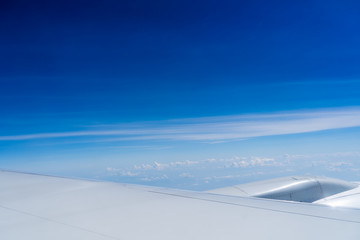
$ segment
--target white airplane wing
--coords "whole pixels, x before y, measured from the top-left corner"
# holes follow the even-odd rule
[[[185,239],[256,239],[290,239],[294,240],[315,239],[323,239],[328,240],[337,239],[356,240],[360,239],[360,209],[336,207],[311,203],[305,203],[244,196],[232,196],[213,193],[178,190],[104,182],[71,179],[33,174],[28,174],[4,171],[0,171],[0,240],[27,239],[41,240],[70,239],[102,240],[109,239],[152,239],[156,240]]]

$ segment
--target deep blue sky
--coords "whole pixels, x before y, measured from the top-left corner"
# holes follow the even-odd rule
[[[226,115],[267,114],[287,111],[304,112],[319,109],[335,109],[343,114],[343,108],[360,106],[360,44],[360,3],[356,1],[185,1],[115,1],[1,1],[0,6],[0,136],[10,136],[90,130],[106,124],[105,129],[110,129],[109,124],[119,124],[141,122],[141,129],[150,129],[147,122],[145,128],[142,122]],[[77,153],[86,152],[84,148],[104,147],[103,143],[75,145],[53,143],[53,147],[45,147],[36,140],[7,141],[5,137],[0,146],[0,162],[4,168],[28,158],[39,159],[43,162],[56,155],[76,160],[79,156],[70,152],[77,148]],[[198,146],[197,150],[188,140],[177,143],[172,143],[171,147],[162,142],[160,147],[182,149],[163,156],[137,148],[137,155],[121,161],[127,162],[153,155],[166,162],[171,154],[184,153],[184,159],[195,155],[203,159],[211,156],[196,154],[210,147]],[[230,144],[211,152],[218,156],[226,152],[235,153],[242,146]],[[122,140],[120,145],[154,146],[160,142],[133,143]],[[124,153],[100,150],[93,155],[102,153],[112,159]],[[260,147],[246,154],[262,153]],[[161,122],[154,125],[159,129],[166,123]],[[284,149],[279,150],[275,154],[287,154]],[[357,150],[341,148],[339,152]],[[89,156],[84,153],[80,156],[85,159]],[[45,142],[52,142],[45,137]]]

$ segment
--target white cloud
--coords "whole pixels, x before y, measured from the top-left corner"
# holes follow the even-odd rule
[[[158,171],[164,170],[170,168],[179,168],[191,166],[196,165],[200,163],[200,161],[194,161],[186,160],[184,161],[177,161],[166,163],[162,163],[155,161],[153,163],[149,164],[148,163],[146,164],[134,165],[133,169],[134,168],[136,170],[160,170]]]
[[[270,165],[274,163],[275,161],[275,159],[273,158],[267,158],[255,157],[251,157],[250,162],[251,165],[254,166],[261,166]]]
[[[224,141],[245,139],[254,137],[276,135],[303,133],[342,128],[356,127],[360,127],[360,108],[344,108],[321,110],[284,112],[278,113],[225,116],[185,119],[181,119],[153,122],[146,122],[134,124],[109,125],[93,126],[91,130],[66,132],[58,132],[0,136],[0,141],[10,141],[40,139],[55,138],[80,138],[79,141],[88,142],[103,142],[126,141],[153,140],[203,141],[211,143],[220,143]]]
[[[160,170],[162,170],[169,167],[169,166],[170,165],[166,164],[159,163],[155,161],[154,163],[155,169]]]
[[[186,161],[181,161],[171,162],[170,165],[173,166],[177,167],[178,166],[188,166],[195,165],[200,163],[199,161],[195,161],[185,160]]]
[[[126,171],[125,171],[121,169],[113,168],[109,167],[106,169],[110,176],[116,176],[120,175],[121,176],[129,176],[131,177],[139,175],[140,174],[136,172]]]
[[[137,176],[140,174],[138,173],[131,172],[129,171],[125,171],[127,172],[122,172],[122,176],[131,176],[129,177]]]
[[[243,182],[268,179],[274,177],[294,175],[323,175],[352,181],[360,178],[360,152],[336,152],[334,153],[313,154],[305,155],[295,155],[287,154],[276,156],[235,156],[227,158],[212,158],[195,161],[186,160],[182,161],[173,161],[163,162],[157,161],[135,165],[127,168],[115,168],[111,167],[107,168],[107,180],[121,181],[124,179],[133,183],[142,183],[147,182],[161,186],[167,186],[170,182],[174,187],[187,188],[206,189],[206,186],[226,186],[235,185]]]
[[[179,176],[183,178],[194,178],[194,176],[189,173],[181,173]]]
[[[164,175],[152,177],[145,177],[140,179],[141,181],[148,182],[158,181],[170,179],[169,178],[168,176],[164,174]]]
[[[151,170],[156,168],[157,167],[153,164],[143,164],[139,165],[134,165],[134,169],[139,170]]]

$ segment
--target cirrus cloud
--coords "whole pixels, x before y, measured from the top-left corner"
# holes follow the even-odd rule
[[[145,122],[133,124],[103,125],[92,126],[78,131],[62,132],[37,133],[14,135],[6,135],[0,136],[0,141],[14,141],[44,139],[74,138],[78,141],[85,142],[101,142],[134,141],[169,140],[176,141],[200,141],[209,143],[226,141],[239,140],[256,137],[278,135],[304,133],[335,129],[343,128],[356,127],[360,126],[360,107],[348,108],[325,109],[262,114],[224,116],[167,120],[154,122]]]

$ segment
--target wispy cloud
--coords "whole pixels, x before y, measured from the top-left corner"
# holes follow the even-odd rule
[[[79,141],[90,142],[104,142],[127,141],[152,140],[171,140],[190,141],[219,142],[231,140],[240,140],[255,137],[277,135],[303,133],[342,128],[356,127],[360,126],[360,107],[354,107],[352,108],[324,109],[317,110],[297,111],[276,113],[226,116],[196,118],[168,120],[164,121],[135,123],[134,124],[100,125],[91,127],[85,130],[65,132],[55,132],[14,135],[0,136],[0,141],[12,141],[41,139],[60,138],[80,138]]]

